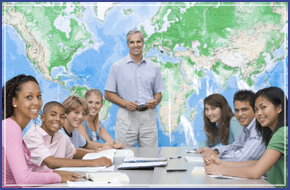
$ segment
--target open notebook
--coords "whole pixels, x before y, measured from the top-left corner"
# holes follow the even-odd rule
[[[113,160],[114,154],[116,150],[117,149],[111,149],[107,150],[101,151],[98,153],[88,153],[81,159],[86,160],[90,160],[99,158],[103,157],[107,157],[107,158],[111,159],[111,160],[113,164]]]
[[[125,173],[117,172],[99,172],[97,173],[86,173],[86,177],[89,179],[93,180],[93,182],[104,182],[109,181],[109,182],[115,179],[117,179],[122,183],[128,183],[130,182],[129,178]]]

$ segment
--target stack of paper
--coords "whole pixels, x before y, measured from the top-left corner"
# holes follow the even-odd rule
[[[206,173],[204,167],[194,167],[194,168],[191,173],[193,175],[206,175]]]
[[[167,158],[143,158],[135,157],[133,158],[124,158],[123,161],[125,163],[129,163],[144,162],[161,162],[166,161],[169,159]]]
[[[101,151],[98,153],[88,153],[81,159],[85,160],[89,160],[96,159],[101,157],[105,157],[104,156],[110,159],[111,159],[111,160],[113,164],[113,160],[114,154],[116,150],[117,149],[110,149],[108,150]]]
[[[62,171],[77,172],[91,172],[106,171],[106,172],[110,171],[114,171],[114,166],[107,167],[105,166],[102,166],[98,167],[64,167],[55,169],[55,170]]]
[[[204,162],[203,158],[201,157],[186,156],[185,156],[185,160],[188,162]]]
[[[114,157],[134,157],[134,152],[132,150],[128,149],[116,149],[115,154],[114,152]]]
[[[109,182],[116,179],[122,183],[126,184],[130,182],[129,177],[124,173],[118,172],[114,172],[106,173],[108,172],[104,172],[100,173],[86,173],[87,178],[93,180],[93,182],[104,182],[109,181]]]

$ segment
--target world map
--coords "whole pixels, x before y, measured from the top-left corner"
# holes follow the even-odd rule
[[[97,88],[104,94],[104,89],[111,65],[116,61],[127,55],[129,51],[126,42],[126,33],[133,29],[139,29],[143,31],[145,37],[144,42],[143,56],[153,61],[159,66],[166,89],[162,94],[162,100],[156,108],[159,146],[186,146],[197,147],[206,137],[203,128],[203,99],[213,93],[220,93],[225,97],[233,110],[233,94],[240,89],[250,89],[255,92],[264,87],[273,86],[281,87],[288,96],[288,3],[267,2],[263,3],[253,2],[249,3],[241,2],[212,3],[172,2],[155,3],[151,2],[130,3],[126,2],[116,3],[105,2],[89,3],[60,3],[2,3],[2,87],[6,81],[19,74],[34,75],[38,81],[41,89],[44,104],[50,101],[57,101],[62,102],[70,95],[83,96],[88,89]],[[100,114],[100,118],[109,134],[114,138],[116,121],[117,106],[104,99],[104,105]],[[27,131],[32,123],[40,124],[40,118],[36,121],[31,121],[23,132]]]

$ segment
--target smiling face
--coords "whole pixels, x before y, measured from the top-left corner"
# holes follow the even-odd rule
[[[67,114],[66,115],[66,119],[67,123],[71,126],[69,127],[77,128],[83,123],[87,115],[87,114],[81,105],[79,105],[76,109]]]
[[[250,105],[248,101],[235,101],[234,104],[235,116],[238,121],[239,122],[241,126],[246,127],[250,124],[253,119],[254,119],[255,115],[253,108]]]
[[[17,93],[17,97],[13,99],[14,112],[15,116],[19,117],[19,116],[24,120],[29,122],[29,120],[37,118],[43,104],[42,101],[41,96],[41,92],[39,87],[38,84],[32,81],[29,81],[21,85],[21,89],[22,90]]]
[[[88,104],[89,110],[89,115],[90,115],[94,116],[98,114],[102,107],[103,106],[102,99],[101,97],[95,94],[92,94],[88,96],[87,95],[86,100]]]
[[[62,128],[64,124],[65,119],[65,115],[63,107],[59,106],[52,106],[51,109],[46,111],[47,112],[41,115],[42,125],[41,127],[51,136],[53,136],[55,132],[56,132]]]
[[[129,47],[129,52],[131,56],[142,56],[142,49],[144,45],[144,42],[142,41],[142,37],[140,33],[135,33],[131,35],[130,34],[129,39],[127,45],[128,49]]]
[[[264,97],[260,96],[255,100],[255,107],[254,105],[255,115],[257,120],[261,125],[263,127],[269,127],[273,132],[278,122],[279,114],[280,114],[282,110],[281,105],[280,105],[277,107]]]
[[[208,117],[210,121],[210,122],[214,123],[215,122],[219,123],[219,122],[221,118],[221,109],[218,107],[214,107],[207,104],[205,104],[205,108],[204,109],[206,117]]]

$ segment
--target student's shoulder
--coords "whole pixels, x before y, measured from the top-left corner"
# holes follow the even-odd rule
[[[278,138],[280,137],[284,138],[282,137],[286,136],[288,140],[288,126],[282,126],[284,127],[280,127],[273,135],[273,136],[277,136]]]
[[[59,141],[66,141],[71,142],[68,136],[65,134],[61,132],[59,131],[61,130],[57,131],[54,135],[54,137],[59,139]]]
[[[233,116],[230,121],[230,127],[231,127],[234,128],[232,127],[237,128],[242,128],[242,127],[238,121],[235,116]]]
[[[24,138],[31,137],[33,136],[38,137],[43,136],[43,132],[44,132],[41,127],[35,124],[32,124],[29,130],[28,129],[24,136]]]
[[[12,136],[14,137],[19,136],[19,137],[21,136],[22,138],[22,131],[20,127],[17,122],[10,118],[9,118],[2,120],[2,138],[4,133],[5,134],[10,137]]]

